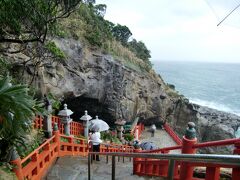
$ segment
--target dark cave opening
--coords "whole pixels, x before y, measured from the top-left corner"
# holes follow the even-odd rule
[[[76,97],[66,98],[63,103],[64,104],[65,102],[68,106],[68,109],[72,110],[74,112],[71,116],[72,119],[79,122],[81,117],[84,115],[84,111],[87,110],[89,115],[94,119],[95,119],[96,115],[101,119],[108,123],[110,127],[113,126],[116,119],[113,115],[109,113],[108,108],[108,106],[103,104],[97,99],[90,98],[82,96],[78,97]]]

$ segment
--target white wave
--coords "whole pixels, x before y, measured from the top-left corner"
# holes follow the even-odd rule
[[[225,105],[210,101],[203,100],[195,98],[191,99],[189,99],[191,103],[198,104],[202,106],[204,106],[214,109],[221,111],[222,111],[235,114],[239,116],[240,116],[240,110],[235,110]]]

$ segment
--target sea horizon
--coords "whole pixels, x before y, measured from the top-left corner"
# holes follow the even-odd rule
[[[163,61],[152,61],[153,65],[153,69],[162,77],[165,82],[166,83],[175,85],[175,90],[189,99],[190,102],[218,110],[226,112],[235,114],[240,116],[240,102],[237,100],[240,99],[240,94],[238,88],[240,88],[240,75],[238,72],[240,69],[240,63],[236,62],[211,62],[189,61],[167,61],[161,60]]]

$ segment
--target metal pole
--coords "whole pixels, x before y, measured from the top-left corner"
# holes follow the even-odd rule
[[[115,180],[115,156],[112,156],[112,180]]]
[[[88,154],[88,180],[92,179],[91,178],[91,172],[90,167],[91,169],[91,162],[90,164],[91,160],[91,154]]]
[[[175,161],[176,160],[172,159],[170,161],[169,159],[168,173],[168,180],[173,180],[174,176],[174,173]]]

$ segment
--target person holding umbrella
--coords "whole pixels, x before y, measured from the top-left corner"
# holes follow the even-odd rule
[[[109,129],[109,125],[104,121],[100,119],[99,120],[97,115],[96,118],[96,119],[91,120],[90,123],[89,127],[92,131],[92,134],[90,134],[90,142],[92,143],[93,147],[93,152],[100,152],[100,145],[102,142],[101,138],[100,140],[101,135],[100,137],[100,132],[105,131]],[[100,161],[99,156],[98,154],[96,157],[96,161]],[[95,156],[93,156],[93,160],[95,160]]]
[[[90,141],[92,142],[93,148],[93,152],[100,152],[100,145],[102,142],[101,138],[100,140],[100,135],[99,128],[96,127],[92,129],[92,134],[90,134]],[[100,161],[99,156],[100,155],[96,155],[96,161]],[[92,156],[93,160],[95,160],[95,155]]]

